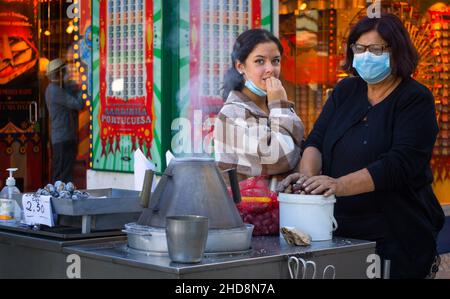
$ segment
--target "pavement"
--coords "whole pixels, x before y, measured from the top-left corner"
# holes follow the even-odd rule
[[[448,253],[440,255],[441,259],[441,263],[439,269],[439,270],[436,275],[436,279],[450,279],[450,253]]]

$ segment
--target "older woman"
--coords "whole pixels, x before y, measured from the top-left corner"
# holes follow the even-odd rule
[[[291,181],[302,185],[307,193],[315,194],[336,195],[335,216],[339,224],[336,235],[377,241],[377,252],[383,260],[391,260],[391,278],[423,278],[429,274],[433,262],[437,259],[436,238],[443,225],[444,215],[431,187],[433,178],[429,163],[438,131],[433,97],[430,91],[411,77],[418,63],[418,55],[401,21],[393,14],[384,14],[379,18],[363,18],[351,30],[348,41],[346,69],[357,75],[341,81],[334,89],[306,142],[299,173],[289,176],[277,188],[282,191]]]

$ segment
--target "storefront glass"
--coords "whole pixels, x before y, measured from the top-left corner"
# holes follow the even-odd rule
[[[82,189],[85,185],[85,179],[89,156],[89,110],[88,81],[89,71],[87,55],[91,53],[88,44],[89,35],[83,36],[89,26],[90,18],[90,1],[46,1],[28,0],[26,1],[0,1],[1,50],[0,83],[0,104],[2,116],[0,126],[0,149],[1,153],[0,168],[15,167],[20,168],[16,174],[19,189],[23,191],[34,190],[54,180],[55,171],[52,166],[56,159],[55,141],[70,139],[74,143],[71,147],[73,154],[72,166],[64,165],[67,169],[71,168],[69,179]],[[56,109],[57,113],[50,115],[56,104],[46,101],[46,91],[50,82],[46,72],[49,62],[58,58],[65,63],[64,71],[58,73],[64,74],[64,80],[58,83],[61,89],[80,98],[80,108],[67,112],[63,109]],[[1,171],[0,180],[4,182],[7,172]],[[72,138],[66,138],[70,134]]]

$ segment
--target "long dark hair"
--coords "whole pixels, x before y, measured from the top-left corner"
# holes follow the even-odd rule
[[[381,37],[386,41],[391,50],[393,62],[392,70],[393,74],[405,79],[411,76],[414,72],[417,66],[419,60],[419,56],[413,44],[407,31],[399,18],[392,14],[382,13],[380,18],[374,18],[364,17],[352,28],[348,38],[346,54],[346,62],[343,68],[348,71],[356,75],[356,71],[352,66],[354,54],[350,46],[356,42],[360,36],[369,31],[376,30]]]
[[[270,32],[264,29],[250,29],[240,34],[236,40],[231,56],[232,65],[225,75],[224,79],[223,92],[222,96],[225,101],[232,90],[236,90],[240,91],[243,89],[245,82],[243,77],[235,67],[238,60],[243,63],[258,44],[273,42],[277,45],[281,55],[283,54],[283,48],[278,38],[276,37]]]

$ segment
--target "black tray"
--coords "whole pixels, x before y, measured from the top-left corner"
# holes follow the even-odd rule
[[[21,233],[28,235],[36,235],[54,238],[68,240],[82,239],[104,237],[126,235],[120,230],[104,230],[92,231],[89,233],[82,233],[81,228],[62,226],[50,227],[41,225],[39,230],[35,230],[28,226],[20,225],[4,225],[0,224],[0,230],[6,230]]]

